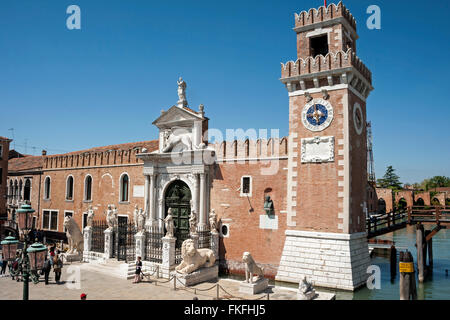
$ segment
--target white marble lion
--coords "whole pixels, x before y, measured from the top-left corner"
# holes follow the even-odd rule
[[[216,260],[214,252],[210,249],[195,249],[194,243],[192,239],[188,239],[183,242],[182,247],[182,260],[181,264],[176,267],[175,270],[181,273],[185,274],[189,274],[203,267],[212,267]]]
[[[243,257],[243,261],[245,264],[245,274],[246,278],[245,282],[250,283],[256,282],[264,277],[263,268],[259,267],[254,260],[250,252],[244,252]]]
[[[67,215],[64,219],[64,226],[66,229],[66,234],[68,241],[69,249],[67,253],[68,254],[78,254],[83,252],[83,236],[79,227],[75,221],[75,220],[68,216]]]

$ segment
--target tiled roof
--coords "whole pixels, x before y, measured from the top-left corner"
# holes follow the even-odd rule
[[[27,156],[29,157],[13,158],[8,161],[8,170],[9,172],[13,172],[29,170],[42,168],[43,162],[43,157],[41,156]]]

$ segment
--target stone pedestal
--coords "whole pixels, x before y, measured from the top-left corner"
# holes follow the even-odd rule
[[[253,283],[242,282],[240,283],[239,292],[242,293],[250,295],[254,295],[260,293],[264,291],[268,288],[268,279],[264,278],[263,278]]]
[[[219,233],[215,230],[211,232],[211,240],[210,247],[213,252],[214,252],[216,260],[217,262],[219,259],[219,237],[220,237]]]
[[[112,258],[114,246],[113,239],[113,230],[108,228],[104,232],[105,236],[104,255],[106,259]]]
[[[318,296],[315,291],[316,290],[313,290],[305,293],[298,291],[297,294],[297,299],[300,300],[313,300],[317,298]]]
[[[84,237],[84,251],[86,252],[91,251],[92,243],[92,236],[93,232],[92,227],[87,227],[85,228],[84,229],[83,235]]]
[[[164,278],[169,278],[170,276],[170,271],[172,271],[175,267],[175,252],[176,238],[172,238],[164,237],[162,239],[163,245],[162,254],[161,275]]]
[[[218,264],[208,268],[201,268],[189,274],[182,274],[175,271],[172,272],[171,275],[176,276],[177,281],[177,285],[192,286],[200,283],[218,279],[218,275],[219,269]]]
[[[74,262],[83,261],[83,253],[75,253],[73,254],[66,254],[65,257],[66,262]]]
[[[136,255],[136,261],[138,256],[140,256],[143,260],[143,258],[145,254],[145,234],[144,232],[140,232],[135,235],[136,247],[136,251],[135,249]]]

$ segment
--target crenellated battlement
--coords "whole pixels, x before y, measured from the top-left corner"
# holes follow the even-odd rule
[[[107,166],[114,165],[125,165],[143,163],[135,156],[140,153],[142,148],[147,148],[149,152],[153,151],[157,149],[157,141],[149,141],[140,143],[118,145],[98,148],[65,154],[45,156],[43,165],[44,169],[76,168],[77,167]]]
[[[211,144],[210,145],[216,152],[217,160],[247,160],[254,160],[271,158],[288,157],[288,140],[285,136],[284,138],[277,138],[263,139],[239,141],[240,140],[228,141],[224,141],[219,143]]]
[[[350,48],[347,52],[341,51],[335,53],[331,52],[325,56],[319,55],[314,58],[312,56],[305,59],[299,59],[296,61],[290,61],[285,64],[281,63],[281,77],[282,79],[305,75],[317,73],[325,71],[335,70],[350,67],[354,67],[371,85],[372,81],[372,73]]]
[[[308,12],[303,11],[299,14],[295,13],[295,28],[299,28],[318,23],[335,19],[343,17],[356,32],[356,20],[350,12],[341,1],[336,5],[331,3],[328,7],[322,6],[317,9],[312,7]]]

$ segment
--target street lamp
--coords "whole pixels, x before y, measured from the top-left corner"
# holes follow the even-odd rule
[[[24,246],[22,252],[22,256],[19,262],[19,270],[22,274],[23,282],[23,300],[28,300],[29,294],[29,283],[30,275],[31,273],[31,278],[35,284],[39,282],[39,276],[37,270],[42,269],[45,257],[46,247],[39,243],[35,243],[28,248],[29,237],[29,233],[32,228],[32,220],[34,211],[29,203],[25,203],[17,211],[19,218],[19,228],[22,232],[24,236]]]
[[[16,256],[16,252],[18,247],[18,240],[11,236],[7,236],[0,244],[2,245],[2,250],[3,260],[10,261],[11,261],[15,260]]]

